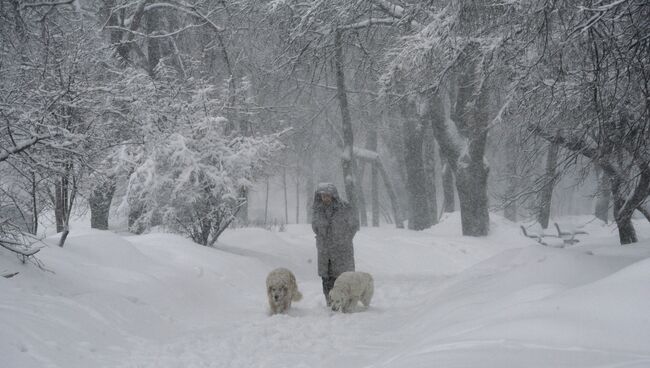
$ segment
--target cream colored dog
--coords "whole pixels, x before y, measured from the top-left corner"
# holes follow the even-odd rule
[[[363,272],[343,272],[336,280],[332,289],[329,294],[331,303],[331,307],[333,311],[341,311],[345,313],[352,312],[360,300],[367,309],[370,304],[374,291],[374,281],[370,274]]]
[[[277,268],[269,273],[266,280],[267,292],[268,299],[271,315],[281,313],[286,313],[290,307],[292,301],[298,301],[302,299],[302,293],[298,290],[295,276],[291,271],[285,268]]]

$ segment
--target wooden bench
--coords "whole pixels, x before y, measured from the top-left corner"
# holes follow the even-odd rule
[[[548,246],[548,242],[547,244],[543,239],[545,237],[553,237],[553,238],[557,237],[557,236],[550,234],[545,234],[529,233],[523,225],[519,225],[522,231],[524,236],[534,239],[539,243],[543,245]]]
[[[558,236],[560,238],[564,241],[564,243],[568,245],[572,245],[579,242],[581,240],[577,239],[576,240],[576,235],[584,235],[589,234],[585,231],[580,230],[566,231],[562,231],[558,223],[554,222],[554,225],[557,230]]]

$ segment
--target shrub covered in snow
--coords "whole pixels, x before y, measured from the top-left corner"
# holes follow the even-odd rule
[[[284,146],[279,139],[280,133],[261,136],[244,135],[232,129],[229,120],[223,116],[224,98],[220,87],[191,80],[180,86],[171,81],[155,86],[156,111],[148,110],[146,104],[139,104],[143,108],[138,113],[145,125],[144,134],[146,142],[137,155],[136,163],[129,178],[126,201],[130,207],[131,229],[140,232],[152,226],[161,225],[188,236],[195,242],[209,246],[213,245],[221,233],[233,220],[238,210],[246,201],[238,195],[241,188],[250,186],[252,180],[269,162],[273,154]]]

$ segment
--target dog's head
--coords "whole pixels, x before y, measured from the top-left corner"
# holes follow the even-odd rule
[[[346,303],[347,298],[346,297],[344,293],[337,289],[332,289],[329,294],[330,300],[330,305],[332,310],[335,311],[341,311]]]
[[[269,285],[267,291],[269,296],[273,302],[277,303],[281,301],[286,299],[288,296],[288,289],[286,285]]]

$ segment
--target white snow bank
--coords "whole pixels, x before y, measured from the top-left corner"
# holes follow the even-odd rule
[[[314,237],[309,225],[291,225],[279,233],[256,229],[227,230],[215,249],[202,247],[175,235],[157,233],[138,236],[122,236],[107,232],[82,229],[71,233],[64,249],[51,244],[38,254],[50,273],[21,263],[8,252],[0,250],[0,270],[21,272],[11,279],[0,278],[0,366],[5,367],[383,367],[620,367],[650,366],[650,287],[650,224],[641,220],[635,224],[642,242],[632,246],[620,247],[612,227],[583,218],[560,219],[561,223],[588,231],[579,244],[560,249],[542,246],[521,234],[518,225],[492,215],[491,235],[481,238],[461,237],[459,214],[450,214],[435,228],[419,232],[389,228],[365,228],[354,238],[357,269],[373,273],[377,290],[369,311],[338,315],[326,309],[316,268]],[[293,269],[304,297],[287,315],[267,316],[264,280],[268,271],[279,266]]]

